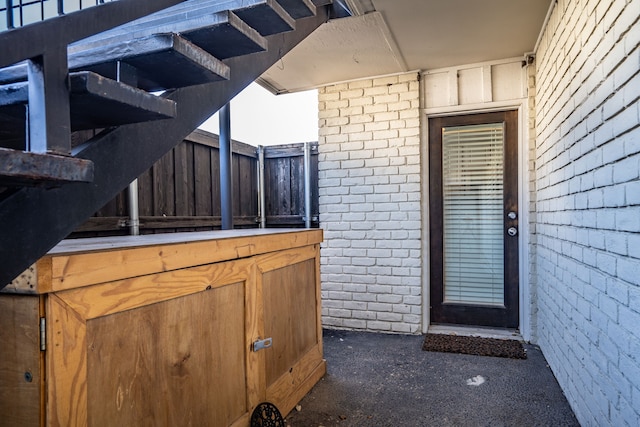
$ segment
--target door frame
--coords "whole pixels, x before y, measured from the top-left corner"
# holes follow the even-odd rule
[[[490,102],[479,105],[460,105],[425,109],[421,109],[421,150],[422,168],[421,172],[422,214],[422,294],[423,304],[422,317],[423,333],[427,333],[430,325],[430,269],[429,200],[429,118],[511,110],[516,110],[518,114],[517,122],[518,126],[518,165],[518,185],[519,227],[518,237],[519,255],[519,330],[522,337],[526,340],[532,339],[532,292],[529,274],[530,266],[530,181],[524,178],[529,177],[529,150],[528,143],[530,139],[528,123],[529,117],[527,105],[528,99],[522,98],[509,101]]]

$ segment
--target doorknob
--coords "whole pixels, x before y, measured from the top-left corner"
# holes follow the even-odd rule
[[[517,235],[517,228],[515,227],[509,227],[507,231],[507,234],[512,237]]]
[[[508,218],[512,220],[515,220],[517,217],[517,213],[514,211],[510,211],[507,215]]]

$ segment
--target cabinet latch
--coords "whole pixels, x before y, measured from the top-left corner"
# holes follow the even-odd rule
[[[260,339],[256,340],[253,344],[253,351],[256,352],[260,350],[268,348],[272,346],[273,342],[272,338],[266,338],[264,339]]]

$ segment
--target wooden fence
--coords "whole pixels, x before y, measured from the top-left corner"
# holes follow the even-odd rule
[[[304,144],[290,144],[288,145],[270,146],[264,148],[265,201],[267,225],[271,227],[281,227],[304,226]],[[319,227],[318,214],[319,210],[318,187],[318,148],[316,142],[310,146],[311,160],[310,168],[311,178],[311,197],[312,227]]]
[[[219,140],[217,135],[197,130],[138,178],[139,229],[142,234],[221,229],[219,157]],[[304,227],[304,170],[303,143],[264,148],[265,205],[267,227]],[[258,159],[257,148],[243,143],[232,141],[232,180],[234,228],[245,228],[258,227],[260,222],[258,187]],[[70,238],[122,235],[128,234],[130,222],[127,189],[125,189],[73,233]],[[318,228],[317,143],[311,145],[312,226]]]

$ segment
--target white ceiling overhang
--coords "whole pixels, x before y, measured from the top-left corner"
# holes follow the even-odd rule
[[[361,15],[333,20],[323,25],[262,75],[258,82],[275,93],[294,92],[345,81],[417,70],[429,70],[523,56],[533,51],[552,0],[349,0],[352,9]]]

